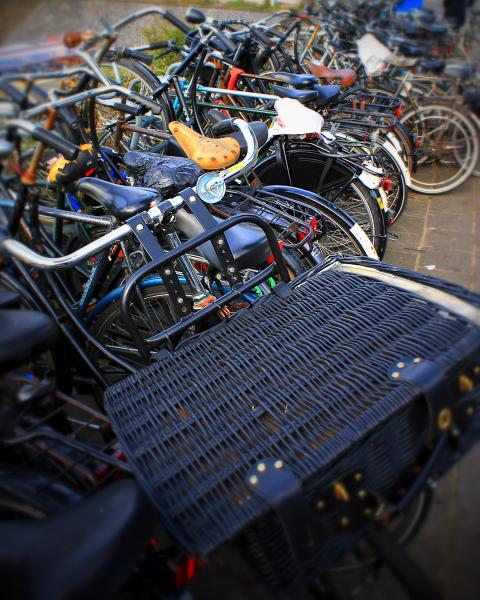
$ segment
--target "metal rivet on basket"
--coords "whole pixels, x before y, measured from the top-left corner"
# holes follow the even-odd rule
[[[274,467],[277,469],[282,469],[284,465],[284,464],[282,460],[277,460],[276,462],[275,460]]]
[[[443,431],[449,428],[452,424],[452,413],[450,409],[446,408],[444,408],[439,412],[438,417],[438,428],[442,431]]]
[[[253,485],[257,485],[258,481],[258,477],[256,475],[252,475],[249,480],[250,484]]]
[[[475,412],[475,408],[472,406],[468,406],[466,410],[467,415],[469,416],[473,416]]]
[[[357,472],[354,477],[354,478],[356,482],[359,482],[363,480],[363,476],[361,472]]]
[[[179,297],[177,300],[178,303],[181,304],[182,304],[184,300],[183,299],[182,297]]]
[[[480,375],[480,365],[478,365],[474,367],[473,371],[475,375]]]
[[[192,194],[189,198],[190,202],[192,202],[192,203],[196,201],[196,197],[193,195]]]
[[[340,523],[342,527],[347,527],[350,523],[350,521],[348,517],[346,516],[342,516],[340,520]]]
[[[406,366],[404,362],[398,362],[396,366],[401,369],[405,367]]]
[[[170,275],[171,273],[170,269],[165,269],[164,274],[166,275]]]
[[[262,472],[264,472],[266,470],[266,466],[265,463],[262,462],[257,465],[257,471]]]
[[[325,507],[325,501],[321,500],[319,500],[316,504],[316,508],[319,510],[323,510]]]
[[[475,386],[474,382],[469,376],[465,374],[461,374],[458,379],[458,387],[461,392],[468,392],[473,390]]]
[[[223,244],[223,239],[219,239],[217,243],[218,246],[222,246]]]
[[[400,377],[400,373],[397,371],[396,371],[392,373],[391,376],[392,379],[399,379]]]
[[[227,271],[230,273],[232,273],[236,270],[235,269],[233,266],[229,266],[231,267],[228,267]]]
[[[357,496],[358,494],[358,498],[363,500],[364,499],[366,498],[366,494],[367,495],[365,490],[359,490]]]
[[[143,229],[143,225],[141,224],[137,224],[136,226],[136,230],[138,231],[142,231]]]
[[[421,362],[423,360],[419,357],[415,357],[413,360],[413,362],[417,364]]]

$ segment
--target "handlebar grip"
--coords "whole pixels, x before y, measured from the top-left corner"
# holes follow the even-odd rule
[[[271,38],[266,34],[260,30],[258,29],[256,30],[255,31],[255,37],[261,42],[265,44],[270,45],[272,42]]]
[[[158,103],[145,97],[138,93],[131,91],[129,97],[130,99],[140,105],[145,109],[150,110],[154,114],[158,114],[161,112],[162,108]]]
[[[56,134],[56,133],[46,130],[39,126],[35,126],[31,132],[33,138],[54,149],[60,153],[68,160],[74,160],[77,156],[79,152],[79,148],[74,144]]]
[[[135,59],[139,61],[150,65],[153,61],[153,56],[145,52],[137,50],[131,50],[128,48],[124,48],[121,53],[124,58],[128,58]]]
[[[163,15],[165,19],[166,19],[176,27],[186,34],[190,32],[191,28],[172,13],[168,10],[165,10]]]
[[[158,41],[152,43],[148,45],[148,49],[150,50],[163,49],[169,48],[171,45],[171,41]]]
[[[218,31],[216,32],[215,33],[214,38],[219,42],[222,47],[221,49],[231,54],[235,53],[235,52],[237,48],[236,44],[229,38],[224,34]]]
[[[118,102],[113,104],[112,107],[114,109],[134,116],[138,116],[142,114],[142,110],[139,106],[134,106]]]

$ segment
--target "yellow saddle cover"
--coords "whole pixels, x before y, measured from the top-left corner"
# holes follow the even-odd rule
[[[225,168],[238,162],[240,154],[240,145],[234,138],[217,138],[219,139],[204,137],[187,126],[177,121],[174,121],[169,124],[169,129],[188,157],[204,170],[215,170]]]

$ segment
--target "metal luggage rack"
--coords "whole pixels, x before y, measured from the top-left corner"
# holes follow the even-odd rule
[[[387,112],[397,116],[395,112],[402,108],[402,101],[398,98],[393,98],[374,93],[360,92],[355,94],[352,99],[342,101],[342,107],[347,107],[355,110],[379,112]]]
[[[283,241],[286,247],[295,248],[307,244],[313,237],[315,233],[311,225],[314,219],[321,221],[321,214],[311,206],[301,201],[306,192],[293,187],[287,191],[280,186],[265,186],[264,188],[252,191],[250,190],[246,193],[239,189],[233,189],[232,192],[228,192],[222,201],[212,211],[225,216],[232,216],[239,213],[255,214],[271,225],[279,232],[278,239]],[[295,195],[295,202],[287,194]],[[322,227],[320,222],[318,228]]]
[[[151,350],[166,343],[170,344],[172,339],[214,313],[225,313],[225,306],[241,297],[277,273],[284,282],[290,282],[289,273],[274,231],[270,225],[258,215],[250,214],[237,214],[183,243],[159,258],[153,260],[139,269],[126,281],[120,302],[123,320],[143,360],[148,363],[151,359]],[[192,311],[172,325],[144,340],[131,314],[130,307],[135,298],[134,294],[141,281],[154,272],[158,272],[165,283],[173,281],[175,270],[175,261],[206,242],[211,242],[221,264],[225,264],[227,272],[224,276],[232,286],[224,293],[198,311]],[[240,281],[240,275],[224,232],[241,223],[250,223],[262,229],[271,250],[272,262],[246,281]],[[171,291],[167,285],[167,290],[173,302],[176,302],[175,288]]]
[[[34,398],[15,411],[14,419],[8,418],[0,439],[0,451],[2,458],[0,469],[2,475],[0,489],[17,498],[29,506],[48,512],[89,495],[101,486],[120,476],[128,475],[130,471],[107,416],[85,403],[57,390],[43,399]],[[61,502],[59,507],[53,507],[52,502]],[[33,487],[29,486],[28,481],[33,481]]]
[[[380,508],[398,501],[398,488],[428,449],[429,458],[412,485],[413,492],[436,470],[448,464],[437,460],[441,453],[453,457],[480,437],[480,372],[480,297],[441,281],[362,258],[332,259],[232,316],[228,321],[187,340],[146,368],[108,387],[105,404],[133,471],[159,511],[165,525],[183,548],[204,555],[242,532],[247,532],[260,568],[277,593],[290,593],[329,567],[343,553],[352,550],[359,537],[373,524]],[[348,505],[344,497],[353,494],[360,499]],[[337,482],[346,492],[333,498]],[[462,378],[467,378],[469,386],[457,387]]]
[[[333,108],[329,113],[330,121],[333,123],[341,123],[367,128],[371,128],[388,129],[394,126],[397,120],[393,114],[383,112],[355,109],[341,106],[343,107]],[[364,117],[363,120],[358,117]]]

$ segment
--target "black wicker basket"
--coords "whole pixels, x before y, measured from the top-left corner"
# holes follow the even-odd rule
[[[480,298],[456,286],[435,279],[365,259],[335,259],[288,284],[279,284],[275,293],[232,316],[229,320],[186,342],[150,366],[109,387],[106,395],[107,410],[134,472],[159,511],[167,528],[182,547],[204,555],[241,532],[245,533],[258,565],[277,593],[296,594],[306,582],[328,568],[374,524],[385,507],[400,506],[428,477],[438,475],[474,443],[480,433],[479,403],[480,392]]]

